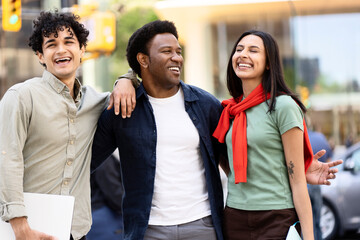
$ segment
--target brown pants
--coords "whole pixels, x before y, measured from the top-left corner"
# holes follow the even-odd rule
[[[299,220],[298,219],[295,208],[278,210],[256,211],[248,211],[231,208],[226,206],[224,212],[224,219],[223,224],[224,238],[227,240],[281,240],[285,239],[290,226]],[[297,224],[297,230],[301,233],[300,224]]]

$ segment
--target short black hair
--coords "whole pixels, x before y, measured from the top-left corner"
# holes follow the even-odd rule
[[[89,32],[84,25],[79,22],[80,17],[71,13],[60,13],[56,9],[55,12],[46,11],[42,11],[38,17],[33,21],[34,29],[32,34],[29,39],[29,45],[35,53],[38,52],[43,53],[42,47],[43,41],[43,37],[48,37],[54,33],[56,38],[58,31],[63,31],[65,27],[69,30],[71,28],[79,41],[80,47],[86,46],[88,36]]]
[[[148,43],[158,34],[166,33],[170,33],[178,39],[178,35],[177,30],[173,22],[165,20],[161,21],[162,20],[157,20],[146,24],[134,32],[130,38],[127,45],[126,54],[129,65],[133,70],[136,73],[141,77],[140,65],[137,60],[137,53],[143,53],[148,55]]]

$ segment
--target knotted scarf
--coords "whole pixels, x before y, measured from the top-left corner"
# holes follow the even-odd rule
[[[219,142],[224,143],[225,141],[225,136],[230,127],[230,119],[234,119],[233,125],[232,136],[233,160],[233,165],[236,184],[247,181],[247,127],[246,110],[259,104],[260,104],[270,98],[270,94],[264,95],[262,84],[259,84],[249,95],[249,96],[242,100],[243,96],[235,99],[233,98],[223,101],[222,105],[224,109],[221,115],[218,125],[213,134],[214,137],[218,139]],[[308,135],[305,120],[303,120],[304,130],[304,149],[305,171],[307,170],[310,165],[313,158],[313,154]]]

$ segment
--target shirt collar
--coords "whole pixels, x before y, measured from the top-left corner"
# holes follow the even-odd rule
[[[184,95],[184,100],[187,102],[191,102],[199,100],[198,96],[194,94],[194,93],[190,87],[190,86],[186,84],[182,81],[180,81],[180,85],[183,91]],[[137,90],[136,94],[136,98],[138,99],[142,96],[144,96],[147,100],[148,98],[148,97],[145,89],[142,82],[141,82],[139,87]]]
[[[48,82],[51,87],[58,93],[60,94],[63,91],[68,90],[67,86],[61,81],[52,74],[46,70],[44,70],[43,75],[43,79],[47,82]],[[82,91],[83,91],[82,86],[80,82],[76,77],[75,79],[74,88],[75,102],[79,101],[81,98],[83,94]]]

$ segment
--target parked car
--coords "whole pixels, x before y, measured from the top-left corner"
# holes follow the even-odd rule
[[[339,171],[336,175],[336,178],[332,180],[330,186],[321,186],[323,201],[323,205],[321,211],[321,226],[323,239],[328,240],[333,239],[337,236],[341,236],[345,234],[345,232],[352,231],[357,231],[360,227],[360,143],[357,143],[345,151],[345,152],[341,157],[335,159],[343,159],[344,163],[338,167]]]

